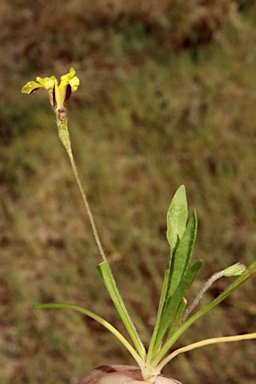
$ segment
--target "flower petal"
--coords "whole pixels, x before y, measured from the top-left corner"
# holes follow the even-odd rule
[[[63,83],[68,84],[73,77],[74,77],[76,72],[74,68],[71,67],[69,73],[62,76],[61,77],[61,83]]]
[[[56,80],[55,76],[51,76],[50,78],[48,77],[43,78],[39,77],[36,78],[37,82],[41,84],[47,91],[52,91],[53,87],[54,87],[55,81]]]
[[[73,91],[76,91],[80,84],[79,77],[75,76],[76,72],[74,68],[71,67],[68,74],[61,76],[61,80],[59,85],[55,76],[47,77],[43,78],[39,77],[36,78],[36,81],[31,81],[24,85],[22,89],[22,93],[27,93],[29,94],[36,90],[40,88],[45,88],[49,95],[50,101],[54,110],[58,112],[61,108],[65,108]]]
[[[68,85],[62,82],[61,83],[59,86],[56,81],[55,86],[55,94],[57,106],[58,108],[63,107],[64,107],[64,103],[66,96],[66,86]]]
[[[70,87],[71,85],[72,92],[75,92],[78,88],[80,84],[80,81],[78,77],[76,76],[75,76],[69,81]]]
[[[44,86],[46,90],[50,93],[52,93],[53,88],[57,82],[56,78],[53,79],[53,75],[51,78],[45,78],[44,81]]]
[[[56,91],[56,97],[58,105],[65,106],[66,106],[70,97],[72,92],[76,91],[80,83],[79,77],[75,76],[76,71],[71,66],[69,73],[65,75],[61,76],[61,80],[58,91],[58,96]]]
[[[60,83],[67,84],[69,83],[72,78],[73,80],[74,75],[75,77],[76,70],[75,72],[74,68],[70,68],[69,73],[68,73],[65,75],[61,76],[61,78],[59,79],[61,79]]]
[[[23,93],[31,94],[32,92],[44,87],[43,85],[37,82],[33,81],[29,81],[29,82],[25,84],[21,90],[22,94]]]

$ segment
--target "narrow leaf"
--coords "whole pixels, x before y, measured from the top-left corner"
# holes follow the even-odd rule
[[[162,316],[161,321],[159,325],[159,329],[154,346],[153,354],[155,354],[160,345],[165,334],[170,324],[170,322],[181,302],[185,294],[194,280],[196,276],[198,271],[202,265],[202,261],[200,260],[195,262],[182,279],[172,297],[169,298],[166,307]]]
[[[34,305],[35,310],[36,309],[71,309],[80,312],[93,319],[99,323],[103,326],[115,336],[131,354],[140,367],[141,367],[145,366],[141,358],[137,353],[133,347],[131,345],[123,336],[119,331],[104,319],[92,312],[82,307],[73,304],[59,303],[48,303],[46,304],[42,304]]]
[[[172,264],[171,277],[169,295],[170,297],[176,289],[180,281],[188,266],[191,259],[194,243],[195,243],[197,227],[197,220],[195,210],[192,216],[184,233],[182,237],[175,253],[173,257]]]
[[[183,234],[185,230],[188,214],[186,192],[184,185],[183,185],[178,188],[173,198],[167,213],[167,238],[170,245],[170,252],[169,265],[165,273],[162,289],[159,307],[158,309],[156,323],[153,334],[151,339],[149,348],[148,353],[148,358],[150,361],[154,346],[156,336],[159,331],[159,325],[163,310],[166,305],[168,297],[169,297],[172,271],[172,257]]]
[[[192,324],[222,301],[247,280],[256,273],[256,261],[247,268],[247,270],[232,283],[231,283],[229,287],[214,300],[204,308],[196,313],[191,317],[186,320],[182,325],[162,347],[153,360],[151,365],[154,369],[176,341]]]
[[[160,323],[163,311],[166,301],[168,286],[170,268],[168,267],[165,271],[165,273],[162,288],[157,314],[156,321],[154,328],[153,334],[151,338],[147,355],[148,362],[149,361],[151,360],[156,337],[159,331]]]
[[[115,281],[110,269],[108,262],[104,260],[97,268],[106,288],[107,289],[122,320],[124,325],[128,332],[141,358],[144,359],[146,354],[145,349],[142,343],[134,325],[128,313],[124,303],[116,285]]]
[[[168,335],[167,340],[169,339],[176,330],[177,327],[179,323],[181,318],[183,315],[187,302],[185,298],[183,297],[182,301],[180,303],[176,313],[175,316],[174,320]]]

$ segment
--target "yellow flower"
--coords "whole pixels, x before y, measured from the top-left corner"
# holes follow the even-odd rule
[[[59,85],[55,76],[48,77],[44,78],[38,77],[37,76],[36,81],[30,81],[26,84],[24,86],[20,92],[29,94],[41,88],[45,88],[49,95],[50,101],[54,110],[57,112],[65,109],[66,106],[72,93],[76,91],[80,83],[79,77],[75,76],[76,71],[71,67],[69,73],[61,76],[61,80]]]

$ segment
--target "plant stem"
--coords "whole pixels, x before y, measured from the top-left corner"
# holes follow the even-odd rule
[[[98,233],[93,216],[93,215],[91,211],[88,200],[83,188],[77,169],[73,155],[71,150],[67,152],[72,168],[74,174],[81,194],[84,202],[89,219],[93,232],[94,237],[100,253],[102,257],[103,261],[107,261]]]
[[[143,344],[127,311],[117,287],[105,255],[98,233],[90,207],[80,179],[74,158],[72,152],[71,143],[68,128],[68,120],[65,116],[62,118],[57,115],[57,124],[59,137],[68,155],[72,168],[74,174],[88,215],[93,232],[96,243],[103,260],[103,261],[99,266],[100,275],[114,303],[125,326],[129,334],[132,339],[141,359],[145,360],[146,352]]]
[[[203,295],[210,287],[211,285],[219,279],[225,276],[237,276],[240,274],[245,271],[246,267],[239,263],[237,263],[219,272],[213,274],[199,292],[195,299],[192,303],[186,310],[177,327],[178,328],[182,325],[189,315],[194,309],[197,306]],[[234,271],[233,275],[232,271]]]
[[[57,118],[57,124],[59,137],[68,155],[72,168],[74,174],[85,206],[89,219],[92,229],[95,240],[101,256],[103,261],[107,261],[107,259],[99,237],[98,233],[90,206],[85,192],[82,185],[76,165],[73,155],[71,145],[68,128],[68,119],[66,118],[62,120]]]

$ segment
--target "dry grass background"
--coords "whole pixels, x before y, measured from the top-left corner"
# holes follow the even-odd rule
[[[62,65],[75,60],[83,60],[90,54],[99,55],[112,46],[111,35],[119,31],[120,35],[129,30],[136,35],[141,27],[141,33],[155,39],[156,44],[165,49],[175,48],[179,50],[187,46],[197,46],[201,43],[209,41],[222,27],[234,7],[234,2],[230,0],[216,0],[208,2],[193,0],[184,3],[177,0],[161,0],[157,2],[153,0],[139,3],[135,0],[127,2],[123,0],[96,0],[92,2],[88,1],[75,0],[64,3],[60,0],[54,1],[27,1],[25,6],[23,1],[15,0],[11,2],[3,0],[0,7],[1,33],[2,64],[7,72],[11,64],[23,71],[34,69],[46,69],[55,65],[60,61]]]
[[[0,235],[1,255],[0,278],[0,370],[2,382],[8,384],[71,383],[96,366],[107,363],[133,363],[124,350],[98,324],[72,313],[63,311],[33,312],[33,303],[53,301],[73,302],[91,309],[121,327],[107,294],[103,292],[95,267],[100,260],[91,233],[87,218],[64,152],[57,138],[53,114],[43,91],[29,97],[20,93],[21,85],[37,76],[66,74],[71,65],[75,67],[81,80],[81,86],[70,102],[69,117],[74,151],[107,253],[112,264],[118,284],[146,343],[152,329],[163,271],[167,262],[168,248],[165,238],[165,215],[173,194],[180,184],[186,184],[190,209],[196,208],[199,219],[199,230],[195,258],[205,259],[205,267],[192,290],[192,297],[209,275],[237,261],[248,264],[255,260],[256,237],[255,232],[256,213],[255,157],[256,139],[255,116],[256,61],[255,32],[256,7],[253,1],[192,1],[164,0],[143,2],[114,0],[74,1],[3,1],[0,6],[0,59],[1,63],[0,80],[0,136],[1,140],[0,165]],[[256,348],[254,341],[239,344],[210,347],[177,358],[165,372],[185,383],[255,383]],[[255,331],[255,279],[251,280],[229,299],[184,335],[179,345],[208,337]],[[228,282],[220,280],[205,299],[205,303],[223,290]]]

